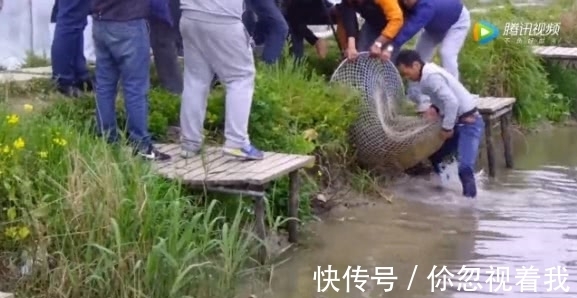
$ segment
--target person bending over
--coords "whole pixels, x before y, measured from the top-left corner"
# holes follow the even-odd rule
[[[441,63],[444,69],[459,80],[458,59],[460,51],[463,46],[471,24],[470,13],[461,0],[402,0],[401,4],[407,13],[407,17],[402,28],[393,41],[393,45],[398,49],[424,28],[418,39],[415,50],[417,51],[425,62],[431,62],[436,48],[440,43],[440,49]]]
[[[93,35],[96,58],[96,114],[98,133],[113,143],[118,141],[118,135],[116,113],[116,100],[119,80],[121,84],[127,118],[128,139],[134,148],[134,154],[149,160],[169,160],[170,156],[158,151],[153,147],[148,128],[148,94],[150,82],[150,47],[149,30],[147,20],[150,16],[151,0],[92,0],[93,24]]]
[[[292,46],[291,50],[295,58],[301,58],[304,54],[304,44],[303,40],[306,40],[310,45],[314,46],[318,56],[323,59],[327,56],[328,46],[326,40],[317,37],[307,26],[310,25],[331,25],[339,23],[340,18],[338,18],[335,5],[326,0],[315,1],[307,0],[289,0],[286,6],[286,12],[285,17],[288,22]],[[346,36],[342,39],[344,32],[342,26],[337,26],[337,35],[340,46],[345,46],[346,40]]]
[[[275,0],[246,0],[246,7],[247,12],[245,18],[247,28],[257,45],[263,45],[262,59],[266,64],[275,64],[281,56],[289,30],[287,23],[280,9],[277,5]],[[256,14],[257,20],[254,19]],[[239,1],[242,5],[243,1]]]
[[[476,107],[476,101],[474,96],[452,75],[434,63],[425,63],[416,50],[401,50],[397,57],[396,63],[401,75],[411,81],[417,82],[423,93],[431,99],[431,105],[423,115],[429,119],[442,118],[442,128],[440,136],[444,141],[442,147],[429,158],[437,175],[441,172],[440,165],[447,156],[456,153],[459,165],[458,172],[462,187],[464,197],[475,198],[477,194],[477,190],[474,173],[480,142],[484,128],[484,122]]]
[[[403,25],[403,13],[397,0],[344,0],[339,6],[340,13],[342,17],[347,37],[346,55],[348,59],[356,59],[359,51],[370,51],[372,56],[377,56],[390,57],[392,43]],[[363,26],[359,31],[356,13],[358,13],[366,20]]]
[[[225,127],[225,142],[223,152],[228,155],[253,160],[263,159],[263,153],[251,145],[248,134],[248,125],[254,89],[255,71],[254,61],[250,38],[242,22],[243,6],[242,1],[218,0],[181,0],[182,15],[180,22],[180,29],[183,39],[185,68],[184,73],[184,87],[182,98],[180,115],[182,150],[181,154],[183,158],[193,157],[201,151],[203,140],[204,123],[211,84],[215,74],[226,88]]]

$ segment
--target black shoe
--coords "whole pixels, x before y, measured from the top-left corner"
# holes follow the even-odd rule
[[[93,92],[94,90],[94,84],[95,86],[93,79],[87,79],[81,81],[75,85],[80,91],[85,92]]]
[[[156,161],[166,161],[171,159],[171,156],[167,154],[161,152],[157,150],[151,145],[152,146],[149,146],[147,150],[136,150],[135,149],[134,154],[139,156],[147,160]]]
[[[82,93],[82,91],[76,87],[74,86],[58,86],[57,89],[58,92],[67,97],[76,98],[80,97]]]

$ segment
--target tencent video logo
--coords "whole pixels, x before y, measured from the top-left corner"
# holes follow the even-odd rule
[[[474,41],[482,45],[486,44],[495,39],[499,34],[499,29],[492,24],[484,21],[480,21],[475,24],[473,28],[473,37]]]

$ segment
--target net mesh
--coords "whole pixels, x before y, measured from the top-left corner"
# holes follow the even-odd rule
[[[395,66],[389,61],[383,63],[381,60],[372,58],[366,52],[360,54],[355,62],[345,60],[332,75],[331,82],[347,85],[360,91],[359,116],[350,129],[350,140],[356,149],[357,161],[361,164],[374,170],[390,172],[403,171],[416,165],[438,150],[443,143],[438,136],[440,128],[440,121],[431,122],[417,116],[405,112],[405,95],[403,82]]]

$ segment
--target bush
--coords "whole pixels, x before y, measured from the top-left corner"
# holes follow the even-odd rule
[[[548,80],[546,72],[540,59],[533,54],[530,46],[525,39],[521,44],[501,37],[486,45],[479,45],[469,38],[466,42],[460,56],[461,78],[470,90],[475,93],[486,96],[511,96],[517,98],[514,112],[519,122],[526,125],[545,120],[559,121],[565,118],[568,114],[570,103],[569,99],[556,92]],[[510,8],[493,11],[487,15],[473,16],[473,22],[485,19],[502,28],[506,22],[528,22],[527,13],[520,13],[516,10]]]
[[[0,215],[0,261],[12,270],[1,272],[2,285],[11,287],[26,297],[191,297],[223,297],[229,295],[241,276],[241,269],[248,261],[258,243],[252,235],[243,231],[242,215],[240,207],[231,222],[225,222],[214,202],[206,206],[193,204],[193,198],[186,197],[177,182],[168,182],[154,175],[149,164],[132,157],[130,150],[120,147],[114,148],[94,138],[85,130],[81,131],[69,125],[68,119],[55,117],[48,118],[40,114],[9,115],[0,110],[1,175],[0,204],[3,211]],[[18,269],[23,266],[32,270],[23,278],[16,278],[19,274]]]

